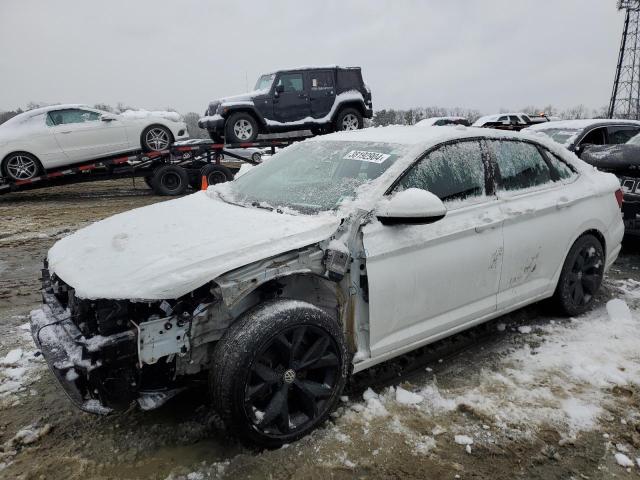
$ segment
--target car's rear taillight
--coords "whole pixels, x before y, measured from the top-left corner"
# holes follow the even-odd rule
[[[615,196],[620,209],[621,207],[622,209],[623,197],[623,192],[621,189],[617,189],[615,192]]]

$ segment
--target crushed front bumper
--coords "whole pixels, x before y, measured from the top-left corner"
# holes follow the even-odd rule
[[[94,336],[87,339],[72,320],[70,310],[62,305],[56,296],[46,265],[42,272],[43,292],[43,309],[34,311],[31,316],[31,332],[35,343],[43,355],[50,369],[71,401],[81,410],[96,414],[107,414],[116,409],[124,408],[139,396],[136,388],[129,388],[135,385],[135,360],[137,356],[136,332],[129,330],[108,336]]]

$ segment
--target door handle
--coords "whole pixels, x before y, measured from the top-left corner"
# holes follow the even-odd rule
[[[71,131],[63,131],[59,133],[63,134],[69,134],[73,132]]]
[[[478,225],[475,228],[476,233],[481,233],[485,231],[494,229],[499,227],[501,223],[501,221],[496,222],[491,220],[492,219],[484,218],[481,220],[485,223]]]
[[[561,209],[567,208],[571,206],[575,201],[576,200],[570,200],[566,197],[560,197],[557,202],[556,204],[556,208],[560,210]]]

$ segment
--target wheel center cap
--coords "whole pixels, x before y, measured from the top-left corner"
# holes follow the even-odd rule
[[[293,369],[289,369],[284,372],[283,377],[284,382],[290,384],[294,381],[296,377],[296,373]]]

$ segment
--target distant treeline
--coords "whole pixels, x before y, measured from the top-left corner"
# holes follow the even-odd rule
[[[433,107],[418,107],[407,109],[384,109],[375,111],[373,118],[366,122],[367,126],[406,125],[412,125],[423,119],[431,117],[452,116],[464,117],[473,122],[483,115],[478,110],[461,108],[444,108],[435,106]],[[548,105],[543,107],[529,106],[519,109],[501,109],[496,113],[513,112],[522,112],[532,115],[543,113],[549,116],[555,116],[566,119],[606,118],[608,108],[604,107],[593,110],[583,105],[561,110],[552,105]],[[182,114],[191,138],[208,138],[207,131],[199,128],[197,124],[200,114],[193,112]],[[43,103],[31,102],[26,105],[25,109],[20,108],[9,111],[0,111],[0,125],[19,113],[48,105]],[[138,109],[119,102],[115,107],[107,104],[95,104],[94,108],[110,112],[117,113],[130,109],[135,110]],[[167,108],[166,111],[177,111],[172,108]]]

